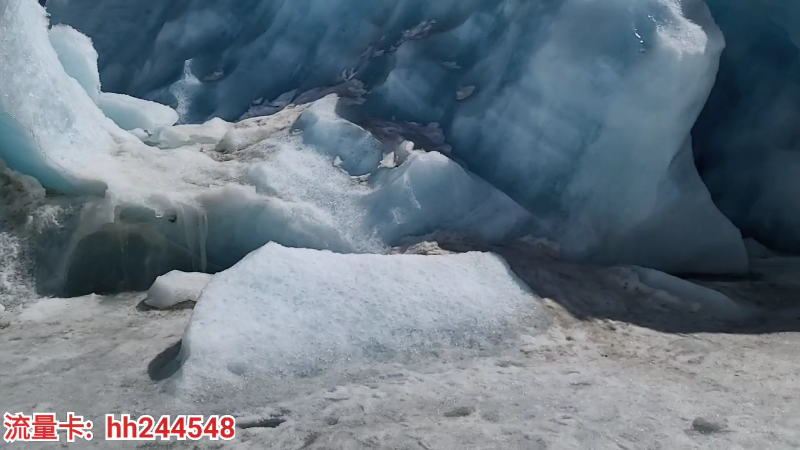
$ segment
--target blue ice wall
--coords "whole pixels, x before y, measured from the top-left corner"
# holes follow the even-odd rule
[[[722,55],[720,72],[713,92],[693,131],[697,165],[717,204],[746,234],[774,248],[787,251],[800,252],[800,126],[800,4],[770,0],[729,2],[724,0],[708,0],[716,20],[726,35],[727,47]]]
[[[743,272],[748,266],[739,230],[715,207],[692,162],[690,130],[713,85],[725,40],[701,0],[461,0],[226,0],[128,1],[50,0],[48,7],[55,21],[66,22],[91,36],[98,47],[103,88],[161,101],[184,111],[183,121],[196,122],[215,116],[234,120],[260,100],[290,99],[310,89],[356,79],[365,83],[364,102],[347,116],[439,123],[458,160],[532,212],[540,225],[531,232],[557,240],[568,258],[601,263],[632,263],[677,272]],[[183,78],[186,64],[199,82],[190,91],[169,88]]]

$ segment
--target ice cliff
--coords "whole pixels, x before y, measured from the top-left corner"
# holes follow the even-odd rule
[[[455,159],[526,208],[536,220],[530,231],[558,241],[567,258],[604,263],[633,263],[678,272],[743,272],[748,264],[739,231],[718,211],[692,163],[691,129],[713,85],[725,39],[702,1],[644,0],[530,2],[510,0],[368,2],[352,1],[193,1],[137,3],[52,0],[48,5],[55,21],[70,24],[93,38],[99,51],[101,76],[107,89],[163,102],[183,111],[183,121],[200,122],[214,116],[233,121],[252,108],[270,112],[299,101],[303,93],[325,87],[352,93],[358,80],[360,104],[342,109],[349,119],[363,124],[376,119],[439,125]],[[126,37],[136,35],[135,45]]]
[[[41,203],[59,203],[58,228],[36,236],[45,277],[67,294],[148,287],[155,277],[171,270],[214,271],[225,269],[267,242],[347,253],[379,253],[411,236],[447,230],[496,241],[529,233],[556,241],[564,258],[587,262],[632,264],[673,272],[743,273],[749,265],[740,230],[774,247],[792,249],[797,237],[792,130],[767,116],[789,110],[767,80],[781,80],[791,94],[794,44],[789,11],[765,0],[739,6],[696,0],[576,0],[362,1],[358,0],[125,2],[121,1],[49,0],[46,11],[33,0],[0,0],[0,156],[14,174],[33,178],[49,192]],[[767,58],[753,42],[785,45],[787,54],[747,72],[749,61]],[[760,127],[751,120],[761,100],[773,106]],[[751,9],[760,26],[748,29],[744,21]],[[731,88],[743,92],[736,104],[729,103]]]

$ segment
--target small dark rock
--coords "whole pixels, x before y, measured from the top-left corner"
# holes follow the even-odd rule
[[[726,426],[722,423],[716,420],[711,419],[703,417],[698,417],[693,421],[692,426],[693,430],[703,434],[709,434],[721,432],[725,430]]]
[[[525,367],[524,363],[516,361],[512,361],[505,360],[501,361],[497,361],[496,366],[503,368],[514,367],[522,368]]]
[[[285,422],[286,422],[286,419],[280,416],[272,416],[265,418],[253,419],[249,420],[245,419],[240,421],[237,424],[238,427],[243,429],[256,428],[276,428]]]
[[[464,417],[468,416],[475,412],[475,408],[467,406],[461,406],[448,411],[444,413],[444,416],[449,418]]]
[[[137,304],[136,310],[145,312],[150,311],[176,311],[194,309],[196,305],[196,302],[192,300],[188,300],[184,301],[163,309],[157,308],[146,303],[146,299]]]
[[[500,416],[498,412],[496,411],[485,411],[481,413],[481,418],[489,422],[496,423],[500,422]]]
[[[301,450],[309,447],[316,442],[319,437],[320,437],[320,433],[316,432],[312,432],[305,438],[302,447],[300,447]]]

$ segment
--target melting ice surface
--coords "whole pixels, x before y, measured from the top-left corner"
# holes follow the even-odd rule
[[[55,20],[73,25],[93,37],[99,49],[102,78],[108,89],[162,101],[184,110],[183,121],[200,122],[214,116],[233,121],[255,105],[259,111],[274,111],[321,87],[351,91],[354,79],[363,83],[363,103],[346,108],[350,117],[359,122],[377,119],[439,124],[456,160],[522,205],[537,219],[530,232],[558,241],[566,257],[602,263],[631,263],[677,272],[743,272],[748,266],[739,230],[716,209],[692,162],[691,129],[713,85],[724,40],[702,0],[561,0],[546,2],[485,0],[327,1],[183,1],[177,9],[157,1],[134,5],[125,1],[53,0],[48,4]],[[127,37],[134,28],[139,39],[132,44]]]

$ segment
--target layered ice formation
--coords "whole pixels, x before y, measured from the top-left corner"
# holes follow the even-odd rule
[[[232,121],[248,111],[273,112],[305,100],[304,93],[331,90],[360,97],[344,114],[358,124],[390,119],[423,127],[437,122],[453,158],[525,207],[537,220],[531,232],[558,241],[566,258],[605,263],[631,263],[676,272],[744,272],[748,265],[740,232],[718,211],[693,164],[690,131],[714,83],[724,38],[701,0],[561,0],[545,2],[487,0],[331,1],[184,1],[168,6],[160,2],[133,3],[120,1],[51,0],[48,7],[55,21],[70,24],[93,38],[99,50],[101,77],[107,89],[163,102],[180,110],[184,121],[200,122],[215,116]]]
[[[370,363],[404,355],[409,357],[444,347],[487,348],[525,327],[529,334],[548,324],[536,298],[510,271],[505,262],[495,255],[475,252],[440,256],[396,255],[345,255],[306,249],[290,249],[271,243],[254,252],[230,269],[214,276],[202,293],[183,338],[181,353],[182,368],[176,377],[182,390],[223,396],[225,388],[236,387],[265,391],[279,377],[311,374],[343,364]]]

